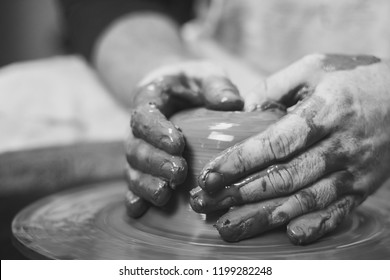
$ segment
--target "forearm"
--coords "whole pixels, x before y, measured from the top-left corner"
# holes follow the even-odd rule
[[[125,107],[131,107],[132,103],[134,89],[139,81],[148,73],[158,67],[185,60],[189,57],[181,41],[179,34],[179,27],[170,19],[163,15],[152,13],[139,13],[120,18],[111,25],[100,37],[95,46],[92,60],[99,74],[111,93],[115,96],[119,103]]]

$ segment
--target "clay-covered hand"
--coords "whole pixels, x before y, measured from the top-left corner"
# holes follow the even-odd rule
[[[353,208],[361,203],[380,186],[390,175],[390,89],[390,68],[388,63],[372,56],[318,55],[308,56],[271,76],[246,101],[245,108],[251,110],[273,106],[283,107],[288,111],[284,117],[261,133],[223,152],[205,166],[199,178],[200,188],[192,190],[192,206],[199,212],[204,212],[233,207],[217,221],[216,227],[224,240],[235,241],[251,237],[281,225],[287,225],[287,233],[291,241],[296,244],[309,243],[334,230]],[[261,103],[265,97],[269,101]]]
[[[149,205],[164,206],[168,201],[174,188],[185,180],[187,172],[187,165],[182,155],[185,144],[183,135],[179,128],[168,120],[171,115],[180,110],[192,107],[201,106],[217,110],[242,110],[244,103],[236,88],[225,75],[222,69],[209,62],[200,61],[198,62],[188,62],[161,68],[147,76],[139,85],[134,96],[134,109],[131,116],[131,129],[126,144],[126,152],[128,164],[126,170],[126,174],[129,190],[126,196],[127,214],[132,217],[139,217],[148,209]]]

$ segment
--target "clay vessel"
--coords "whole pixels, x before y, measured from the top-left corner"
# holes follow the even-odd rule
[[[188,171],[187,180],[181,185],[177,187],[174,196],[168,204],[163,210],[154,208],[150,209],[139,221],[149,227],[155,228],[157,232],[163,229],[179,236],[186,236],[191,235],[195,237],[210,238],[218,237],[216,230],[213,229],[212,225],[221,213],[209,214],[207,215],[195,213],[189,204],[189,191],[197,186],[197,178],[200,172],[207,162],[224,150],[264,130],[283,116],[285,112],[275,109],[265,111],[249,112],[229,112],[213,111],[201,108],[180,112],[172,117],[171,121],[181,129],[185,137],[186,144],[184,154],[188,164]]]

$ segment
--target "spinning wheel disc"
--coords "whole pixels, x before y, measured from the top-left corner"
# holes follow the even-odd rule
[[[220,239],[217,232],[209,221],[202,221],[197,214],[190,210],[172,220],[168,211],[164,212],[151,209],[143,218],[136,220],[127,217],[123,200],[126,186],[123,181],[89,185],[59,193],[40,200],[21,211],[14,220],[12,227],[16,244],[23,253],[32,258],[75,259],[242,259],[246,258],[257,259],[390,259],[390,211],[385,198],[390,196],[390,188],[383,187],[378,194],[368,200],[360,207],[334,232],[308,246],[296,246],[290,243],[285,233],[285,229],[278,229],[251,239],[235,243],[227,243]],[[198,230],[188,224],[200,223]]]

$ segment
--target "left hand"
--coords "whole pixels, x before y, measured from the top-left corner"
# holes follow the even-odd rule
[[[281,71],[269,77],[246,101],[245,108],[254,111],[264,99],[268,100],[262,107],[278,103],[287,108],[287,115],[261,133],[223,152],[205,166],[199,177],[199,187],[191,191],[191,204],[197,212],[206,212],[233,207],[217,221],[216,227],[222,238],[228,241],[237,241],[251,237],[276,227],[287,224],[287,232],[291,241],[296,244],[309,243],[334,230],[353,208],[361,203],[380,186],[390,175],[390,66],[374,56],[309,55]]]
[[[134,107],[131,117],[131,128],[126,144],[126,155],[128,163],[125,174],[129,189],[126,195],[126,204],[127,214],[134,218],[142,216],[152,204],[160,208],[167,204],[176,186],[180,185],[185,181],[187,174],[187,164],[182,154],[185,146],[185,140],[179,128],[169,121],[169,117],[181,110],[188,108],[201,106],[216,110],[241,110],[244,104],[235,85],[228,79],[222,68],[208,61],[194,60],[196,61],[187,61],[158,68],[144,78],[136,89],[134,96]]]

